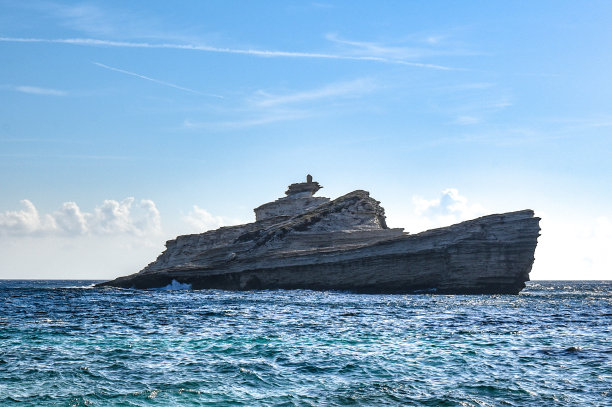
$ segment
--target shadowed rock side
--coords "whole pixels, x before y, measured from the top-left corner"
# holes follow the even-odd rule
[[[387,227],[383,208],[365,191],[355,191],[331,201],[311,196],[321,187],[310,181],[302,184],[293,184],[285,197],[256,209],[257,222],[224,228],[199,234],[180,236],[166,243],[166,250],[153,262],[137,273],[98,285],[131,288],[152,288],[165,286],[174,281],[189,284],[195,289],[212,288],[232,290],[265,289],[295,289],[340,290],[368,293],[401,293],[422,292],[476,294],[517,294],[529,279],[539,232],[539,220],[531,210],[492,215],[412,235]]]

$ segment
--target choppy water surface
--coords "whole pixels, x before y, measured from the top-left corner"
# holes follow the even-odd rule
[[[0,281],[0,406],[90,405],[99,406],[280,405],[285,406],[354,405],[479,406],[610,405],[612,398],[612,282],[533,282],[518,296],[357,295],[344,293],[300,291],[264,291],[242,292],[171,290],[144,291],[84,288],[91,282],[65,281]]]

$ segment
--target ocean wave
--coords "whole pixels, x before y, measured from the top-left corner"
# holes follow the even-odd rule
[[[157,290],[191,290],[192,286],[191,284],[185,283],[181,283],[173,279],[169,285],[160,288]]]

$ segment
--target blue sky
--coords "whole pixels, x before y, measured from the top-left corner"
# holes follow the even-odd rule
[[[0,1],[0,278],[109,278],[139,270],[160,253],[167,238],[254,219],[252,208],[281,196],[289,183],[301,181],[308,172],[325,187],[318,194],[334,198],[356,189],[366,189],[387,208],[388,224],[414,232],[490,213],[532,208],[544,219],[532,277],[536,279],[612,279],[612,189],[612,83],[609,72],[612,60],[611,2],[451,2],[367,1],[276,2],[184,1],[177,3],[151,0],[126,2]]]

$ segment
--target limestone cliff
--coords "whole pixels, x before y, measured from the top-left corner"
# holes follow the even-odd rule
[[[200,234],[180,236],[166,243],[166,250],[153,262],[138,273],[100,284],[106,286],[149,288],[165,286],[173,280],[190,284],[195,288],[216,288],[236,290],[262,288],[345,290],[360,292],[513,293],[518,293],[528,279],[539,234],[539,221],[530,210],[488,216],[450,226],[412,235],[387,227],[383,207],[365,191],[355,191],[333,200],[312,197],[321,186],[310,179],[305,183],[291,184],[285,198],[255,208],[257,222],[222,228]]]

